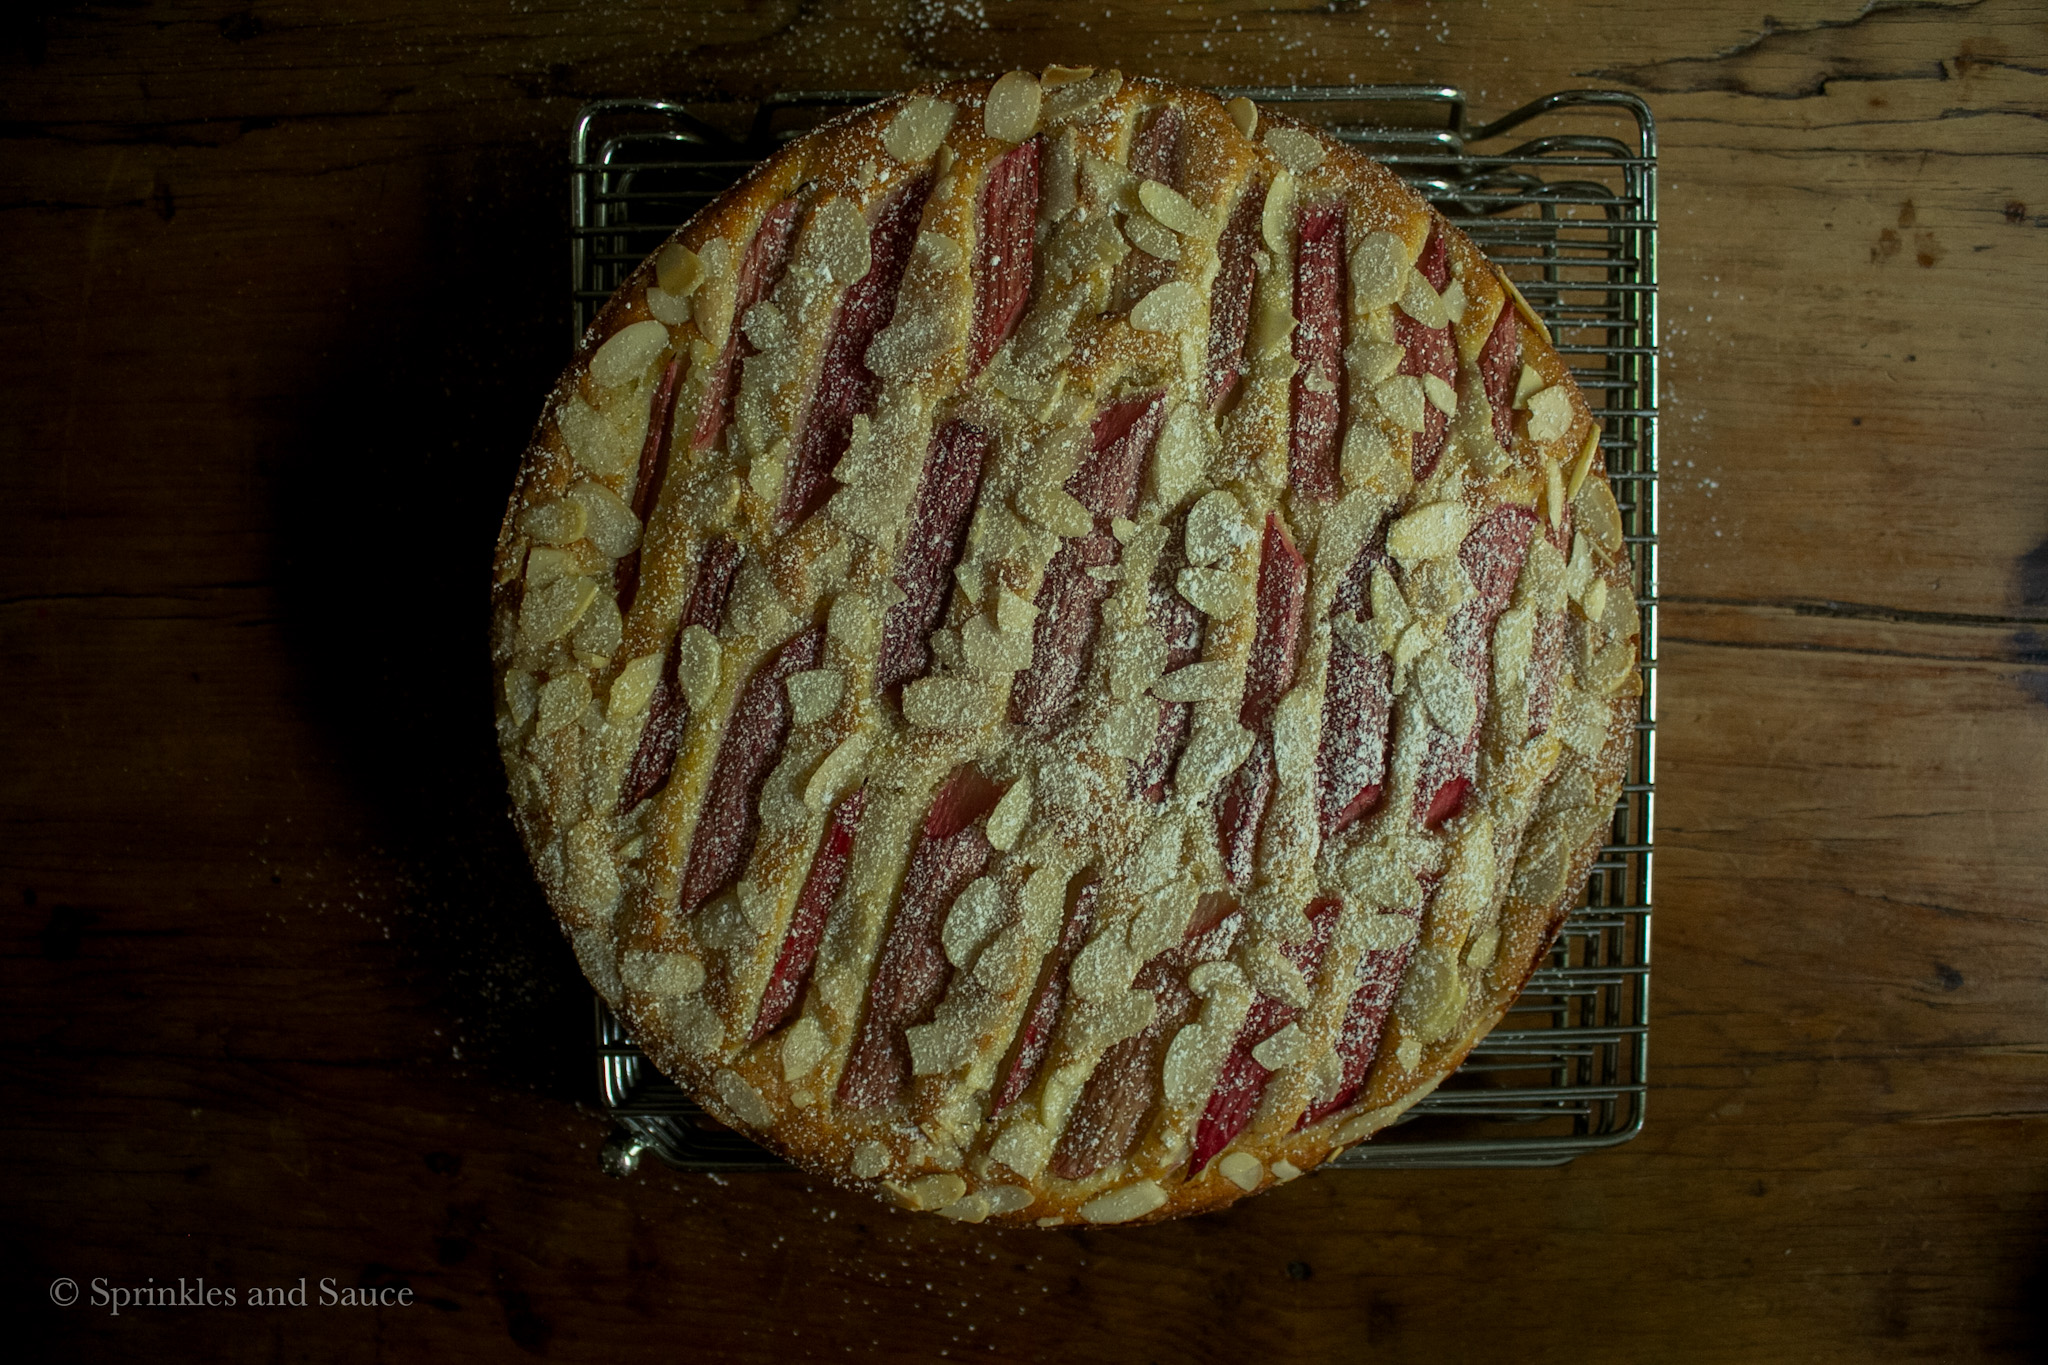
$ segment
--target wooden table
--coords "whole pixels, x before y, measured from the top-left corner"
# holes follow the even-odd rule
[[[1842,1360],[2039,1357],[2048,1340],[2048,400],[2048,22],[2028,1],[1456,7],[1280,4],[620,3],[33,6],[5,21],[4,582],[6,964],[5,1282],[31,1340],[62,1359],[782,1358]],[[565,351],[563,145],[578,102],[616,93],[750,99],[778,87],[875,86],[1061,58],[1203,82],[1425,80],[1462,84],[1487,115],[1554,88],[1602,84],[1648,95],[1663,127],[1665,586],[1654,1091],[1640,1140],[1559,1170],[1324,1174],[1217,1217],[1143,1230],[997,1234],[899,1214],[801,1177],[601,1176],[587,1068],[587,994],[513,842],[488,725],[482,575],[513,456]],[[90,1288],[204,1277],[239,1305],[109,1313]],[[410,1291],[410,1307],[320,1307],[322,1283]],[[248,1307],[246,1290],[306,1277],[308,1307]],[[55,1277],[80,1281],[86,1302],[52,1307]]]

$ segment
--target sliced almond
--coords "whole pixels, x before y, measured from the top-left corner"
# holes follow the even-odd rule
[[[1278,127],[1268,130],[1262,142],[1285,167],[1298,174],[1305,173],[1320,165],[1326,157],[1328,149],[1322,140],[1311,133],[1301,129]]]
[[[1574,416],[1569,389],[1563,385],[1555,385],[1540,390],[1530,395],[1527,402],[1529,414],[1528,433],[1533,440],[1544,443],[1555,441],[1566,435]]]
[[[1290,254],[1292,249],[1292,223],[1296,184],[1294,174],[1284,170],[1275,175],[1268,188],[1262,209],[1262,236],[1266,247],[1276,255]]]
[[[1529,397],[1544,388],[1546,383],[1541,373],[1534,366],[1524,363],[1521,368],[1518,375],[1513,403],[1514,408],[1526,408]]]
[[[1425,426],[1426,393],[1419,378],[1409,375],[1394,375],[1375,386],[1373,390],[1374,401],[1399,429],[1408,432],[1421,432]]]
[[[1530,325],[1546,344],[1552,344],[1552,337],[1545,323],[1529,303],[1512,279],[1500,272],[1499,277],[1520,317]]]
[[[1095,69],[1091,67],[1072,67],[1055,64],[1047,67],[1042,74],[1041,83],[1046,88],[1056,88],[1081,81],[1093,75]]]
[[[669,346],[668,328],[658,320],[649,319],[631,324],[621,329],[605,341],[592,356],[589,366],[590,379],[601,387],[615,387],[643,376]]]
[[[607,704],[607,716],[614,720],[622,720],[639,714],[646,709],[659,678],[664,660],[662,654],[654,653],[632,660],[621,668],[611,684]]]
[[[716,691],[720,677],[722,647],[717,637],[702,625],[691,625],[680,632],[677,642],[676,682],[686,701],[693,710],[701,710],[708,706]]]
[[[1233,693],[1237,672],[1229,662],[1220,660],[1190,663],[1161,677],[1152,689],[1155,696],[1168,701],[1196,701],[1227,698]]]
[[[587,513],[583,506],[573,501],[561,500],[542,503],[527,509],[519,519],[520,529],[533,540],[545,545],[563,546],[584,538],[587,524]]]
[[[596,597],[597,585],[594,579],[582,575],[560,578],[537,592],[528,592],[522,602],[518,631],[521,646],[534,647],[551,643],[565,636],[575,627]]]
[[[535,738],[544,738],[576,722],[587,708],[592,697],[588,678],[580,672],[572,672],[549,680],[540,690]]]
[[[1205,568],[1250,543],[1254,537],[1254,532],[1236,497],[1226,490],[1218,489],[1204,495],[1189,512],[1184,527],[1183,540],[1185,555],[1191,565]]]
[[[1146,1180],[1113,1189],[1088,1201],[1079,1210],[1081,1217],[1090,1223],[1111,1224],[1129,1221],[1154,1211],[1167,1201],[1167,1192],[1154,1181]]]
[[[836,669],[818,669],[793,674],[784,683],[790,700],[794,723],[800,726],[816,724],[829,718],[837,707],[845,688],[845,676]]]
[[[1404,276],[1398,302],[1403,312],[1417,323],[1428,328],[1442,328],[1449,320],[1443,298],[1419,271],[1411,267]]]
[[[1023,142],[1037,130],[1043,94],[1038,79],[1027,71],[1012,71],[1005,74],[994,83],[987,97],[984,112],[984,129],[989,137],[1012,143]]]
[[[1241,134],[1247,138],[1253,137],[1258,124],[1259,112],[1255,103],[1246,96],[1237,96],[1228,101],[1225,106],[1226,112]]]
[[[1258,1189],[1263,1182],[1266,1174],[1266,1166],[1255,1156],[1246,1152],[1232,1152],[1223,1156],[1218,1163],[1219,1173],[1241,1189],[1250,1192]]]
[[[1216,227],[1212,220],[1175,189],[1156,181],[1147,180],[1139,185],[1137,192],[1140,204],[1149,215],[1163,225],[1182,235],[1206,239],[1216,235]]]
[[[1180,260],[1182,250],[1179,236],[1147,214],[1142,212],[1126,215],[1123,227],[1124,234],[1133,246],[1156,259],[1167,261]]]
[[[1192,281],[1172,280],[1151,291],[1130,310],[1131,326],[1137,330],[1161,333],[1174,333],[1191,328],[1202,313],[1204,302],[1200,289]]]
[[[672,242],[661,250],[656,259],[656,285],[665,293],[679,299],[688,297],[703,279],[703,265],[697,254],[679,242]]]
[[[1598,456],[1600,439],[1602,432],[1600,424],[1595,422],[1591,426],[1582,442],[1579,454],[1573,465],[1567,488],[1567,496],[1575,500],[1594,462]]]
[[[1456,416],[1458,404],[1457,391],[1447,382],[1434,374],[1426,374],[1421,377],[1426,397],[1431,406],[1447,416]]]
[[[606,485],[586,480],[569,489],[569,499],[583,508],[585,515],[584,533],[603,555],[616,560],[636,548],[640,542],[641,525],[629,507]]]
[[[943,141],[957,114],[957,107],[949,102],[919,96],[907,102],[882,135],[883,146],[896,161],[908,164],[921,163],[931,158]]]
[[[1605,478],[1585,481],[1571,499],[1579,528],[1586,533],[1606,556],[1611,557],[1620,552],[1624,544],[1624,530],[1619,511]]]
[[[1234,617],[1243,609],[1247,596],[1247,587],[1238,575],[1225,569],[1193,567],[1182,570],[1177,579],[1177,586],[1181,596],[1210,618],[1224,619]]]
[[[1388,552],[1405,566],[1428,560],[1443,559],[1455,554],[1471,524],[1471,512],[1461,501],[1445,500],[1421,507],[1400,518],[1390,527],[1387,538]]]

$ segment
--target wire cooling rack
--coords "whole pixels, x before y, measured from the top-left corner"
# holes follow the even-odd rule
[[[1548,327],[1603,425],[1602,450],[1621,512],[1641,616],[1643,690],[1633,755],[1607,840],[1589,875],[1583,902],[1507,1016],[1449,1079],[1397,1125],[1331,1163],[1339,1169],[1554,1165],[1631,1139],[1643,1125],[1647,1064],[1656,681],[1657,277],[1654,121],[1645,103],[1628,93],[1586,90],[1555,93],[1475,127],[1462,92],[1445,86],[1219,89],[1280,107],[1383,159],[1509,273]],[[610,99],[583,107],[572,136],[572,294],[577,337],[622,280],[680,224],[774,149],[835,114],[891,91],[792,92],[746,107]],[[601,1001],[596,1004],[596,1049],[603,1105],[618,1126],[603,1152],[607,1170],[628,1174],[645,1151],[687,1170],[774,1170],[783,1164],[709,1118],[645,1059]]]

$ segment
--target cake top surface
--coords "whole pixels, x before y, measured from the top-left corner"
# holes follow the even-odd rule
[[[1499,270],[1383,168],[1318,132],[1237,101],[1107,72],[1061,68],[921,89],[844,117],[788,146],[683,228],[621,287],[547,405],[500,538],[495,591],[500,733],[521,833],[588,974],[656,1062],[724,1118],[812,1168],[966,1220],[1123,1222],[1209,1208],[1298,1173],[1390,1122],[1445,1075],[1511,1002],[1557,922],[1613,804],[1633,713],[1635,605],[1594,421],[1543,327]]]

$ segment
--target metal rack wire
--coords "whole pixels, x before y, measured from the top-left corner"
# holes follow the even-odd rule
[[[1331,1163],[1349,1169],[1553,1165],[1630,1140],[1643,1125],[1647,1070],[1657,646],[1657,226],[1655,129],[1649,108],[1632,94],[1593,90],[1557,92],[1474,128],[1463,93],[1448,86],[1227,89],[1321,126],[1388,163],[1510,274],[1549,329],[1604,426],[1601,447],[1621,512],[1641,616],[1643,692],[1628,775],[1582,905],[1507,1016],[1449,1079],[1396,1126]],[[616,287],[672,230],[778,146],[831,116],[887,91],[788,92],[742,112],[744,128],[721,130],[711,109],[653,100],[607,100],[583,107],[572,134],[572,301],[577,337]],[[602,1002],[596,1004],[596,1046],[602,1101],[618,1127],[603,1156],[614,1173],[629,1173],[645,1151],[687,1170],[774,1170],[783,1164],[714,1122],[646,1061]]]

